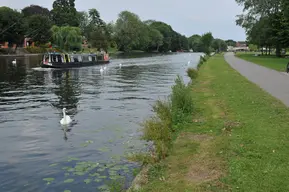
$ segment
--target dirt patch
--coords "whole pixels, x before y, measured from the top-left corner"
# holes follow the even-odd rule
[[[221,172],[217,169],[213,167],[209,164],[203,164],[203,162],[199,162],[199,164],[196,164],[191,167],[189,172],[188,175],[188,180],[197,184],[198,184],[202,183],[207,182],[218,179],[221,175]]]
[[[224,131],[231,132],[233,128],[237,128],[241,126],[241,123],[236,121],[226,121],[224,124],[223,132]]]
[[[188,139],[193,141],[194,142],[200,143],[201,142],[208,141],[212,139],[213,139],[213,137],[205,134],[198,134],[186,133],[182,133],[179,137],[178,139]]]
[[[202,85],[206,85],[210,83],[211,81],[212,80],[209,80],[201,82]]]
[[[214,154],[217,154],[214,150],[216,145],[216,137],[204,134],[183,133],[177,138],[183,140],[188,139],[200,145],[197,153],[193,155],[191,159],[190,164],[187,175],[187,180],[195,184],[200,184],[205,182],[212,181],[216,180],[222,176],[222,160]]]

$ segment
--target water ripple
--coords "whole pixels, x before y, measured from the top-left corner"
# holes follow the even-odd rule
[[[83,179],[76,179],[74,184],[64,184],[64,166],[70,165],[74,162],[67,162],[67,157],[75,157],[83,161],[106,162],[115,161],[122,163],[123,158],[112,158],[116,156],[123,156],[127,150],[145,150],[144,143],[139,140],[140,132],[139,123],[152,114],[151,105],[156,100],[170,94],[171,89],[177,74],[187,79],[185,69],[189,58],[196,65],[200,54],[175,54],[135,58],[125,58],[113,59],[108,66],[108,71],[101,75],[99,71],[99,66],[86,67],[77,69],[58,70],[52,69],[42,69],[37,66],[42,57],[19,57],[17,65],[13,70],[6,58],[0,60],[0,135],[1,140],[0,159],[0,191],[21,191],[25,192],[36,191],[64,191],[68,186],[71,191],[91,191],[96,188],[96,184],[88,185],[84,184]],[[62,107],[67,107],[67,113],[75,121],[65,130],[60,126],[59,121],[62,117]],[[55,178],[53,184],[47,185],[42,179],[49,177]],[[58,163],[57,167],[48,167],[53,163]],[[119,69],[119,62],[123,64]],[[87,141],[92,142],[86,146]]]

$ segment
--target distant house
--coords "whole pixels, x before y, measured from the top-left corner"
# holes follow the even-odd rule
[[[247,47],[247,45],[245,41],[237,41],[236,43],[236,47]]]
[[[245,41],[237,41],[236,43],[236,47],[233,48],[233,51],[249,51],[249,49]]]

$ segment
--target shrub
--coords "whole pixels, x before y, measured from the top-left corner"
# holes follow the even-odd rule
[[[24,48],[30,53],[45,53],[46,51],[46,49],[42,47],[26,47],[28,48]]]
[[[187,70],[187,74],[190,78],[192,80],[196,79],[198,75],[198,71],[196,69],[192,68],[188,68]]]
[[[200,56],[200,58],[199,62],[197,66],[197,69],[199,69],[202,65],[204,63],[209,59],[210,55],[205,54],[207,55],[203,56]]]
[[[177,79],[175,80],[175,84],[172,88],[171,100],[172,104],[172,121],[174,126],[179,127],[179,124],[186,120],[185,119],[187,115],[191,115],[193,111],[193,100],[192,96],[191,87],[188,86],[184,84],[183,80],[179,77],[181,76],[177,76]]]
[[[171,105],[169,101],[163,101],[159,100],[154,104],[153,108],[155,115],[143,123],[143,139],[153,141],[155,146],[155,151],[157,155],[157,160],[162,159],[166,157],[168,153],[169,147],[171,144],[172,120],[171,109]]]
[[[143,135],[142,139],[154,142],[156,157],[156,161],[163,159],[168,155],[172,144],[173,133],[179,130],[187,119],[187,117],[191,117],[194,108],[193,107],[192,96],[190,87],[184,84],[183,80],[178,76],[176,80],[175,79],[175,84],[172,88],[172,93],[168,99],[164,101],[159,100],[153,105],[154,116],[146,120],[143,124]]]

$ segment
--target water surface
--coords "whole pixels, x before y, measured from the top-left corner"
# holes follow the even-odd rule
[[[164,55],[136,58],[116,58],[111,61],[106,72],[101,75],[99,66],[63,70],[51,69],[42,69],[38,67],[41,57],[17,57],[17,65],[12,65],[13,57],[0,57],[0,172],[0,191],[20,191],[24,192],[39,191],[59,192],[68,189],[72,191],[100,191],[99,187],[117,176],[123,176],[130,182],[133,178],[132,169],[138,165],[126,161],[124,155],[130,152],[146,149],[145,143],[138,140],[141,133],[139,123],[152,114],[150,105],[159,98],[169,95],[176,75],[180,75],[188,82],[185,72],[188,67],[195,67],[201,54],[193,53],[178,54]],[[68,114],[74,120],[68,129],[63,129],[59,122],[62,117],[62,107],[67,107]],[[118,67],[121,62],[123,67]]]

